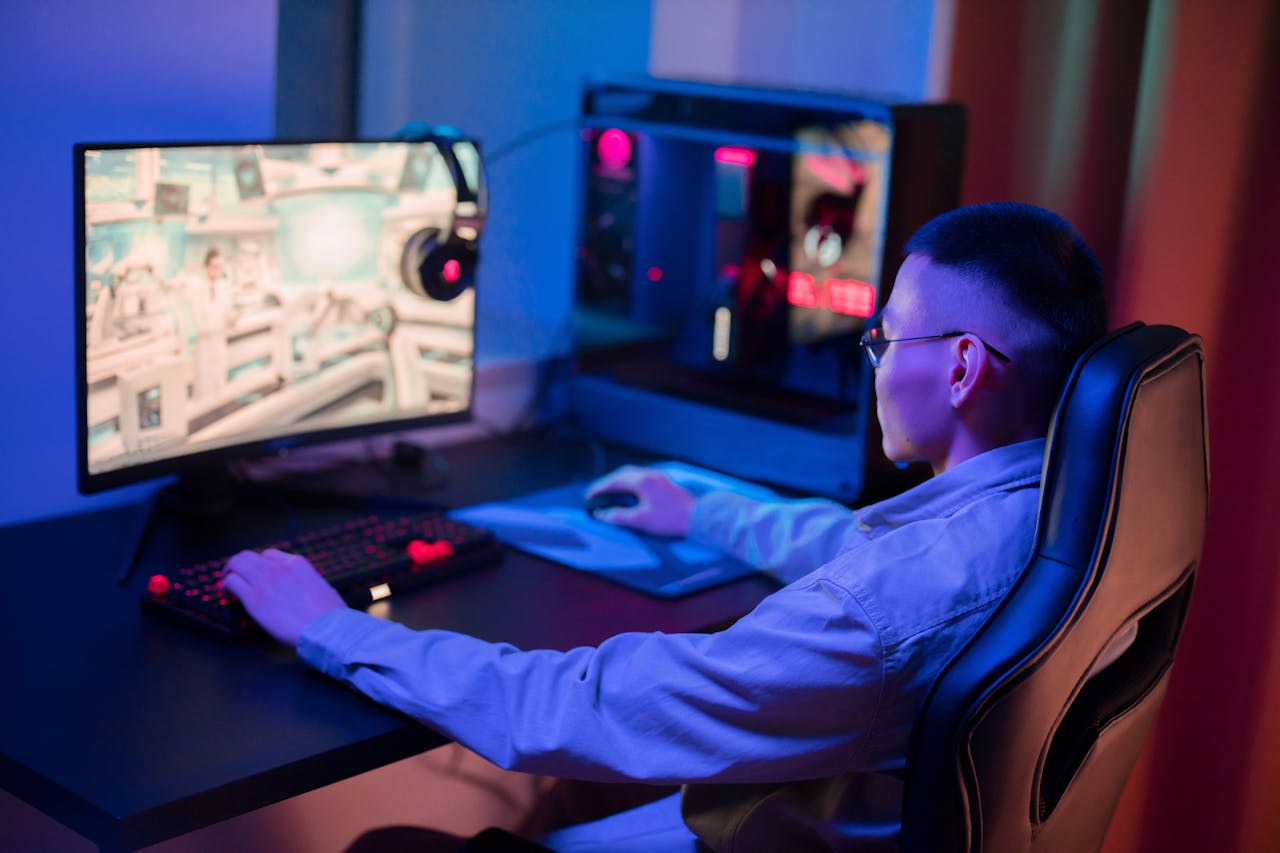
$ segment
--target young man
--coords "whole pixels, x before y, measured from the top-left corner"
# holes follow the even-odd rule
[[[626,634],[572,652],[522,651],[449,632],[415,632],[347,608],[304,559],[279,552],[243,553],[229,562],[226,586],[277,639],[296,646],[303,661],[434,727],[504,768],[573,778],[683,784],[682,794],[600,822],[555,833],[544,842],[557,849],[693,849],[694,833],[714,849],[892,848],[897,836],[906,748],[919,707],[940,669],[982,623],[1022,569],[1034,532],[1045,432],[1063,380],[1080,352],[1107,327],[1100,273],[1092,253],[1069,225],[1054,214],[1026,205],[996,204],[962,208],[932,220],[914,236],[881,319],[862,341],[875,375],[884,452],[892,461],[927,461],[936,476],[911,491],[855,512],[821,499],[763,504],[721,491],[695,498],[655,471],[627,467],[601,480],[591,491],[627,487],[640,498],[633,508],[612,510],[608,520],[661,534],[688,536],[746,558],[789,583],[730,628],[711,635]]]

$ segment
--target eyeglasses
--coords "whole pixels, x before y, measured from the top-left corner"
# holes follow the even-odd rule
[[[955,338],[969,333],[958,331],[953,331],[935,335],[892,339],[884,339],[882,330],[877,324],[863,334],[860,339],[860,346],[869,365],[874,369],[879,367],[885,352],[890,343],[934,341]],[[1006,355],[981,339],[973,335],[989,352],[1006,363],[1011,363],[1011,359]]]

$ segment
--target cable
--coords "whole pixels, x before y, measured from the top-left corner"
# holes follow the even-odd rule
[[[491,165],[495,162],[544,136],[565,129],[576,129],[580,123],[578,118],[557,120],[536,126],[512,139],[503,145],[495,147],[491,152],[482,155],[483,162],[487,165]]]
[[[574,118],[554,120],[534,127],[486,153],[482,153],[482,162],[487,166],[495,162],[544,136],[565,129],[573,129],[579,127],[579,119]],[[398,140],[414,142],[427,142],[437,140],[461,140],[465,138],[458,128],[446,125],[432,125],[418,121],[409,121],[393,137]]]

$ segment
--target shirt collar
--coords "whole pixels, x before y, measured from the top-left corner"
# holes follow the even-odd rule
[[[996,448],[971,458],[903,493],[858,510],[856,516],[860,526],[873,535],[922,519],[947,517],[959,509],[988,494],[1010,491],[1039,484],[1045,451],[1045,438],[1038,438]]]

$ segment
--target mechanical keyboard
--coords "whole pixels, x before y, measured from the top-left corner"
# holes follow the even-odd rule
[[[422,513],[387,515],[374,514],[299,535],[294,539],[265,546],[306,556],[350,606],[363,608],[376,601],[497,561],[505,548],[488,530],[449,518],[437,511]],[[238,602],[222,594],[218,587],[228,556],[181,568],[170,575],[152,575],[140,602],[145,612],[229,642],[239,642],[261,631]]]

